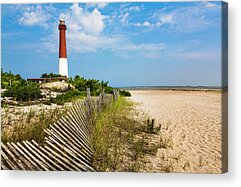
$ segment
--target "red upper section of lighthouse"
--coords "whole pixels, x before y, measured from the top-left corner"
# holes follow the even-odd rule
[[[67,58],[66,42],[66,36],[65,32],[67,29],[66,25],[65,24],[64,20],[60,20],[60,23],[58,28],[60,32],[59,37],[59,58]]]

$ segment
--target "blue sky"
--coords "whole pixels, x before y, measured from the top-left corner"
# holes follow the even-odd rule
[[[50,72],[58,73],[58,23],[60,18],[66,19],[67,28],[67,52],[69,67],[69,76],[74,76],[78,74],[87,78],[93,78],[108,81],[111,86],[173,86],[177,85],[182,86],[186,85],[193,86],[203,85],[208,86],[221,86],[221,2],[176,2],[142,3],[93,3],[85,4],[81,3],[53,4],[25,4],[1,5],[2,21],[2,68],[6,71],[10,71],[21,74],[23,78],[38,77],[43,73]]]

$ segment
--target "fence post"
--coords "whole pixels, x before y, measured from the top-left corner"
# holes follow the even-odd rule
[[[102,88],[102,105],[104,105],[106,101],[105,92],[105,88]]]
[[[99,109],[100,111],[104,103],[105,96],[104,91],[105,91],[103,87],[101,86],[100,87],[99,103]]]
[[[113,92],[113,97],[115,103],[118,99],[119,95],[119,90],[118,89],[114,89]]]
[[[113,92],[113,99],[115,103],[116,101],[116,89],[114,89]]]
[[[87,97],[89,100],[91,95],[90,92],[90,88],[86,88]]]
[[[91,97],[90,92],[90,88],[86,88],[86,90],[87,98],[85,99],[86,105],[88,112],[88,116],[91,116],[92,114],[92,109],[91,100],[90,95]]]

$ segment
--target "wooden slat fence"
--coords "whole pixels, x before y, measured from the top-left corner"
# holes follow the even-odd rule
[[[42,170],[46,171],[50,170],[55,171],[53,170],[85,171],[94,171],[91,165],[93,151],[91,144],[91,132],[93,128],[91,124],[94,111],[100,112],[104,105],[110,104],[113,99],[112,95],[108,95],[101,92],[100,96],[97,98],[90,97],[89,90],[87,90],[87,98],[84,100],[76,102],[67,113],[67,115],[63,117],[53,124],[47,129],[45,129],[46,135],[44,145],[40,145],[33,140],[14,143],[12,141],[5,144],[1,143],[1,169],[6,170]]]

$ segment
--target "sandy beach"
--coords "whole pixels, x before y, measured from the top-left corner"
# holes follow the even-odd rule
[[[156,155],[149,157],[151,170],[154,172],[160,172],[160,168],[165,164],[172,168],[172,172],[182,172],[205,173],[221,173],[221,92],[189,91],[139,90],[130,91],[132,95],[130,99],[136,103],[136,109],[144,113],[151,118],[155,118],[155,126],[162,126],[158,135],[154,136],[152,141],[158,141],[165,142],[168,146],[159,148]]]

